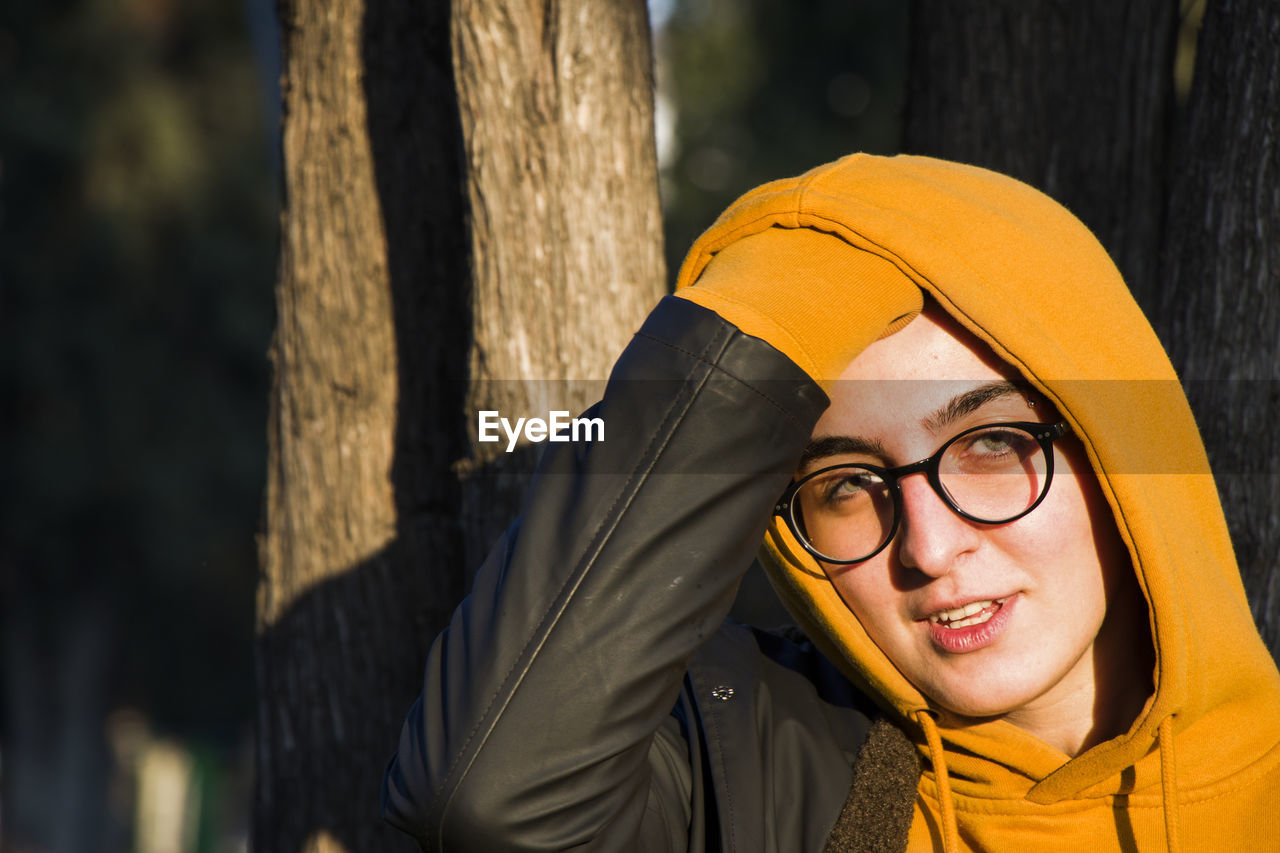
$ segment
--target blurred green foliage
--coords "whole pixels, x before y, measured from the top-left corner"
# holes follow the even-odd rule
[[[679,0],[663,7],[664,25],[657,34],[660,94],[674,118],[674,134],[668,139],[660,135],[663,158],[662,187],[668,266],[672,280],[692,240],[737,196],[760,183],[798,173],[851,152],[895,153],[900,143],[906,68],[907,3],[891,0]]]
[[[66,0],[10,4],[0,28],[0,372],[6,390],[0,565],[8,605],[36,615],[44,633],[20,652],[57,661],[58,634],[82,605],[106,605],[110,624],[112,705],[129,704],[143,709],[162,730],[230,738],[242,735],[252,714],[254,545],[265,473],[265,427],[276,242],[275,182],[268,114],[246,28],[244,4],[205,0]]]

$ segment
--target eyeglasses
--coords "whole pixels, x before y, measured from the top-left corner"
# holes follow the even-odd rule
[[[833,465],[813,472],[792,483],[775,506],[775,514],[782,517],[801,545],[821,562],[840,564],[860,563],[880,553],[895,536],[902,517],[901,478],[923,471],[932,488],[952,511],[968,520],[992,525],[1013,522],[1034,510],[1046,497],[1053,476],[1053,442],[1069,433],[1067,423],[1010,422],[977,426],[953,436],[930,457],[904,466],[888,468],[858,463]]]

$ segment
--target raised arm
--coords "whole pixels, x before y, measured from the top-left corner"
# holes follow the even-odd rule
[[[920,292],[901,273],[834,236],[804,229],[772,229],[730,246],[685,298],[662,301],[619,360],[600,404],[590,413],[605,422],[606,441],[592,444],[550,444],[525,501],[523,518],[491,553],[467,598],[430,651],[422,695],[411,711],[384,784],[383,807],[390,821],[414,835],[426,850],[651,850],[660,837],[679,850],[687,812],[688,760],[670,716],[689,658],[718,628],[762,538],[767,521],[827,400],[812,375],[826,380],[887,327],[920,308]]]
[[[525,501],[523,518],[495,548],[477,576],[474,587],[430,652],[422,695],[411,711],[384,785],[384,808],[391,822],[414,835],[427,850],[501,850],[630,849],[636,841],[650,796],[650,742],[671,711],[689,655],[719,626],[759,542],[770,511],[826,401],[821,391],[798,368],[763,341],[746,336],[711,312],[670,297],[657,308],[617,363],[603,400],[591,413],[604,419],[606,440],[595,444],[550,444]]]

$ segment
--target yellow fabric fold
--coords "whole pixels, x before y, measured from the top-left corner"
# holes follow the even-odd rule
[[[922,295],[918,287],[898,269],[883,258],[850,245],[838,236],[809,228],[772,227],[732,243],[716,254],[692,286],[677,290],[677,295],[714,310],[741,330],[770,342],[827,389],[852,358],[870,343],[920,312]]]

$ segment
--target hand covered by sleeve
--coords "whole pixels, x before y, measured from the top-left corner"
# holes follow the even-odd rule
[[[717,252],[692,285],[681,288],[676,295],[711,309],[746,333],[766,341],[785,354],[827,391],[846,365],[870,343],[901,327],[920,312],[922,297],[919,287],[888,260],[847,243],[842,237],[811,228],[771,227],[732,242]]]

